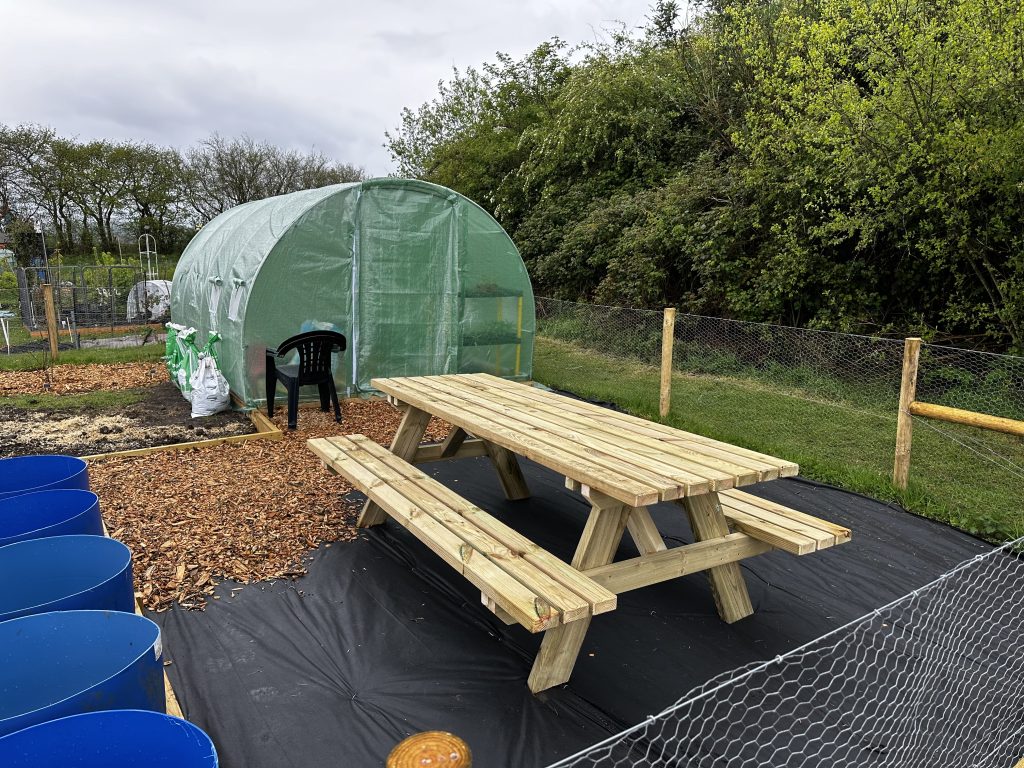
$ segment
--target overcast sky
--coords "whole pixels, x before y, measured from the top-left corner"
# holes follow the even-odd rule
[[[383,144],[385,131],[397,127],[402,107],[416,107],[435,96],[437,81],[449,77],[452,67],[480,66],[500,50],[518,57],[554,35],[573,43],[604,38],[617,21],[632,27],[644,25],[650,0],[590,0],[493,2],[487,0],[322,2],[307,0],[0,0],[0,34],[4,47],[0,63],[0,122],[11,125],[28,121],[48,125],[67,137],[141,140],[184,148],[216,131],[229,136],[245,134],[291,148],[318,149],[339,160],[363,167],[373,176],[394,170]]]

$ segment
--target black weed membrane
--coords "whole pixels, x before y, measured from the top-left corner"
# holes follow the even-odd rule
[[[750,487],[751,492],[853,529],[852,542],[803,558],[776,551],[745,561],[743,567],[755,613],[731,625],[719,620],[705,575],[699,574],[621,594],[616,610],[593,619],[569,684],[533,696],[526,683],[541,637],[505,625],[480,604],[480,593],[401,527],[390,523],[364,531],[355,541],[317,549],[303,578],[244,586],[223,582],[204,612],[174,610],[153,616],[163,627],[172,682],[187,716],[212,736],[225,767],[379,766],[402,738],[426,730],[447,730],[468,741],[476,764],[488,766],[604,765],[950,765],[979,744],[992,746],[1007,728],[1017,690],[1014,663],[1024,657],[1010,628],[1020,617],[1015,569],[993,588],[991,574],[1017,559],[1004,550],[943,577],[959,564],[993,548],[965,534],[871,499],[793,478]],[[424,464],[425,471],[557,556],[569,560],[590,511],[585,499],[564,489],[564,478],[527,461],[521,462],[533,495],[523,501],[507,502],[487,458]],[[693,540],[685,516],[670,502],[650,509],[670,548]],[[627,539],[616,559],[638,554]]]

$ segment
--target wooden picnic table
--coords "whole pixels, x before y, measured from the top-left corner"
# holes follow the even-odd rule
[[[719,615],[730,624],[754,612],[738,562],[776,548],[800,556],[851,540],[848,529],[738,490],[742,486],[798,474],[797,464],[486,373],[374,379],[371,384],[405,412],[389,451],[361,435],[314,439],[308,445],[334,471],[345,476],[368,497],[358,524],[362,527],[379,525],[389,514],[481,590],[482,601],[500,619],[545,634],[528,682],[535,693],[568,680],[592,616],[614,610],[620,593],[706,570]],[[414,464],[477,456],[489,456],[508,499],[525,499],[530,493],[516,457],[524,456],[564,476],[567,487],[584,495],[592,507],[570,564],[565,563],[417,469]],[[646,507],[657,502],[673,502],[688,518],[695,542],[669,549]],[[420,445],[432,415],[453,425],[445,441],[435,445]],[[639,556],[613,563],[618,544],[627,531],[639,551]]]

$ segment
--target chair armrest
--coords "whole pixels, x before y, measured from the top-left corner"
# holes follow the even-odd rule
[[[266,355],[269,357],[275,357],[279,355],[276,348],[266,347]]]

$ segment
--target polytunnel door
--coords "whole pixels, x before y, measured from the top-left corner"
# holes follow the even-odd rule
[[[458,280],[459,216],[453,200],[440,196],[390,189],[376,189],[366,192],[360,202],[358,253],[356,258],[358,310],[354,339],[354,379],[359,390],[369,390],[372,378],[439,374],[456,372],[458,343]]]

